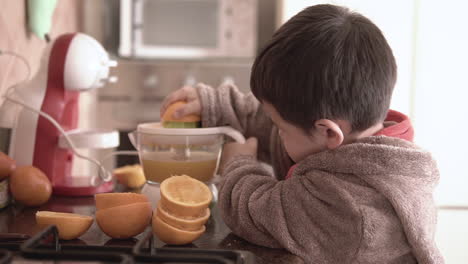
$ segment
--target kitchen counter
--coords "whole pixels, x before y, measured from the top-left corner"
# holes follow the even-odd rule
[[[272,249],[254,245],[240,238],[233,234],[220,218],[218,210],[214,209],[211,217],[206,226],[206,232],[197,240],[185,247],[201,248],[206,249],[217,249],[244,250],[252,252],[256,257],[256,263],[262,264],[265,263],[289,263],[294,264],[304,263],[301,259],[281,249]],[[39,210],[70,212],[88,215],[94,215],[95,210],[93,197],[63,197],[55,196],[46,204],[37,208],[29,208],[18,205],[11,205],[6,208],[0,210],[0,233],[20,233],[29,235],[33,235],[40,230],[35,223],[35,213]],[[124,245],[133,246],[138,239],[141,239],[142,234],[130,240],[118,240],[112,239],[103,233],[94,221],[90,229],[78,239],[66,243],[68,244],[103,245]],[[156,247],[168,247],[164,243],[160,241],[155,237],[155,243]]]

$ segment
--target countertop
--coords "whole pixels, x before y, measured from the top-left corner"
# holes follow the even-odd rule
[[[289,263],[293,264],[300,263],[304,263],[301,259],[281,249],[272,249],[259,246],[250,243],[234,235],[221,219],[218,210],[214,208],[210,219],[206,225],[206,232],[197,240],[191,244],[183,247],[188,247],[208,249],[217,249],[244,250],[252,252],[256,257],[256,263],[262,264],[265,263]],[[95,209],[93,197],[67,197],[53,196],[48,203],[40,207],[34,208],[30,208],[19,205],[12,205],[0,210],[0,233],[20,233],[29,235],[33,235],[40,230],[36,225],[35,220],[35,211],[42,210],[78,213],[88,215],[94,215]],[[133,239],[127,240],[118,240],[112,239],[102,232],[94,221],[90,229],[78,239],[68,242],[67,244],[73,243],[91,245],[127,245],[132,246],[142,235],[137,236]],[[156,247],[162,247],[167,246],[155,237],[155,243]]]

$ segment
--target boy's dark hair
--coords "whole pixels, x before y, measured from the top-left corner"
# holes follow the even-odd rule
[[[321,119],[339,119],[349,121],[353,131],[362,131],[384,120],[390,104],[392,92],[396,81],[396,63],[391,49],[381,31],[368,19],[343,7],[331,5],[315,5],[305,9],[286,22],[274,35],[255,60],[251,74],[251,90],[260,101],[265,101],[273,105],[283,119],[306,130],[312,129],[315,121]]]

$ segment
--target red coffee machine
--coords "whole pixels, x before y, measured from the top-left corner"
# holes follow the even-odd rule
[[[52,183],[54,194],[72,196],[92,195],[94,193],[112,191],[113,185],[109,175],[104,175],[103,166],[95,166],[95,172],[90,175],[72,175],[72,167],[77,155],[82,156],[76,152],[83,149],[112,148],[119,146],[118,131],[92,130],[83,130],[78,127],[79,122],[79,99],[80,93],[104,86],[105,82],[114,81],[116,77],[109,77],[109,68],[118,65],[115,61],[110,60],[108,55],[100,44],[94,39],[84,34],[78,33],[62,35],[52,42],[43,55],[38,73],[28,82],[16,88],[14,93],[8,96],[22,102],[22,107],[14,121],[10,136],[9,155],[20,165],[33,165],[41,169],[48,177]],[[96,180],[99,176],[109,182]],[[83,157],[99,164],[95,159]],[[7,100],[6,103],[13,104],[13,100]],[[38,110],[46,115],[39,115]]]

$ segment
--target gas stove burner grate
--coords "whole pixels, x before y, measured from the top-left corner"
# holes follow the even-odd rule
[[[13,258],[13,256],[11,252],[7,251],[8,250],[1,249],[0,252],[0,264],[6,263],[10,263],[12,258]]]
[[[153,236],[150,230],[143,237],[140,241],[136,243],[132,250],[132,254],[134,255],[137,262],[154,263],[154,261],[162,261],[157,263],[207,263],[233,264],[255,263],[252,254],[247,254],[247,252],[228,250],[211,250],[188,248],[155,248],[153,245]],[[145,243],[149,246],[144,247]]]
[[[30,260],[40,260],[97,262],[114,263],[156,263],[179,264],[193,264],[197,263],[210,264],[254,264],[255,260],[253,254],[247,251],[212,249],[176,248],[155,248],[151,230],[147,231],[142,238],[132,247],[102,246],[61,244],[58,238],[58,229],[54,226],[49,226],[31,238],[22,243],[18,241],[7,243],[0,243],[0,264],[7,263],[14,263],[17,256]]]

